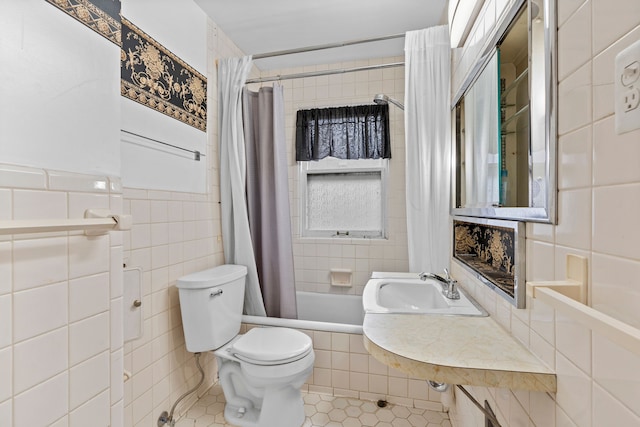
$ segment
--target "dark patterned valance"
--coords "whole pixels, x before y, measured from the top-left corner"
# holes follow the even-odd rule
[[[203,131],[206,131],[206,121],[207,91],[206,78],[122,16],[121,86],[121,94],[126,97]]]
[[[121,45],[121,25],[120,18],[121,0],[44,0],[55,6],[80,22],[117,45]]]
[[[388,105],[379,105],[378,104],[303,110],[297,111],[296,128],[296,161],[319,160],[328,156],[343,159],[364,159],[391,158],[388,110]]]

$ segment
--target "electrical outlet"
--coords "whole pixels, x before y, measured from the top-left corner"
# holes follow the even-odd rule
[[[640,128],[640,40],[639,40],[619,53],[615,59],[615,118],[616,132],[619,134],[629,132]]]
[[[621,79],[623,86],[627,87],[634,83],[639,79],[640,75],[640,62],[634,60],[634,62],[626,66],[623,71]]]
[[[624,100],[625,114],[637,108],[640,104],[640,90],[636,88],[632,88],[624,93]]]

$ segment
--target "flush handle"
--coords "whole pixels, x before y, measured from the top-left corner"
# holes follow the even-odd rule
[[[223,290],[221,289],[220,289],[216,291],[211,293],[210,296],[211,298],[219,296],[223,294]]]

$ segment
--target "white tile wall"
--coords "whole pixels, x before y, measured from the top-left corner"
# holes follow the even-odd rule
[[[14,342],[19,342],[62,327],[68,325],[69,307],[68,287],[66,282],[60,283],[14,293],[13,297],[14,323]]]
[[[174,284],[181,276],[224,263],[221,242],[217,161],[217,139],[216,70],[212,59],[209,65],[208,150],[206,158],[210,180],[207,194],[198,194],[131,188],[123,189],[122,211],[132,214],[133,229],[123,234],[124,257],[129,267],[141,267],[143,271],[143,293],[144,334],[142,338],[125,344],[122,354],[112,352],[112,362],[122,366],[132,374],[131,380],[125,382],[122,390],[123,406],[111,410],[121,412],[126,427],[155,425],[161,411],[170,409],[176,399],[200,380],[192,355],[185,350],[178,296]],[[208,58],[239,56],[243,55],[213,23],[208,23]],[[204,354],[201,360],[207,376],[205,388],[213,381],[217,369],[212,355]],[[122,283],[111,282],[111,296],[122,295]],[[194,401],[193,397],[177,408],[177,416]],[[123,308],[131,302],[123,301]],[[113,376],[112,383],[118,379]],[[118,266],[112,265],[111,271]]]
[[[634,222],[640,210],[640,152],[640,130],[616,136],[613,124],[613,60],[618,52],[640,38],[640,3],[632,0],[559,0],[558,5],[559,88],[558,123],[558,176],[559,188],[558,225],[527,224],[527,280],[559,280],[565,278],[565,256],[570,253],[586,257],[589,263],[590,303],[594,308],[640,328],[638,275],[640,271],[640,253],[636,244],[640,236]],[[544,427],[580,427],[617,425],[640,426],[640,409],[637,397],[640,393],[639,357],[620,347],[569,317],[536,300],[527,300],[527,310],[498,310],[500,303],[492,303],[497,297],[477,282],[454,262],[453,273],[489,310],[492,316],[558,374],[558,392],[553,395],[531,392],[526,396],[517,391],[471,388],[477,398],[487,397],[502,424]],[[483,426],[477,409],[459,400],[467,398],[460,396],[451,414],[453,426]]]
[[[408,265],[404,188],[404,116],[402,111],[390,104],[390,116],[392,155],[389,168],[388,197],[388,239],[320,239],[300,238],[299,223],[298,169],[295,159],[295,114],[300,109],[365,104],[372,104],[373,96],[381,92],[401,101],[404,97],[404,67],[375,70],[283,81],[285,100],[285,118],[287,149],[289,164],[290,200],[292,216],[292,229],[294,240],[294,264],[297,290],[309,291],[360,294],[372,271],[407,271]],[[311,66],[300,69],[272,70],[264,74],[269,75],[354,67],[402,61],[403,58],[392,57],[375,60]],[[330,285],[330,268],[350,268],[353,272],[352,288],[337,288]]]
[[[68,373],[65,372],[22,393],[13,397],[14,413],[13,422],[15,426],[26,426],[49,425],[66,416],[68,409],[68,394],[69,386]]]
[[[110,349],[122,350],[122,340],[111,342],[109,317],[111,272],[109,266],[113,260],[121,264],[121,251],[110,236],[87,237],[78,232],[28,234],[3,237],[7,241],[0,243],[0,325],[0,383],[0,410],[9,426],[51,425],[68,426],[70,419],[67,414],[109,388]],[[11,185],[1,190],[2,195],[12,201],[10,210],[4,214],[6,219],[42,219],[80,217],[86,208],[110,208],[110,182],[107,178],[73,174],[21,167],[0,166],[4,180]],[[102,425],[120,426],[119,420],[110,421],[111,399],[102,400],[102,412],[107,414]],[[92,363],[86,360],[101,352],[101,356]],[[96,182],[103,183],[102,188],[95,188]],[[97,376],[103,376],[102,381],[93,381]],[[87,193],[87,189],[94,189],[96,193]]]

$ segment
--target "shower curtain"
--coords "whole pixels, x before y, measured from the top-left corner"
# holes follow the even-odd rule
[[[257,92],[252,92],[245,88],[243,92],[244,134],[246,145],[247,171],[247,192],[249,220],[259,279],[266,312],[269,317],[297,318],[294,269],[293,259],[286,150],[283,87],[276,84],[273,88],[263,87]]]
[[[247,212],[246,189],[246,165],[242,118],[242,90],[251,66],[251,56],[246,57],[223,59],[219,61],[218,72],[219,137],[221,217],[224,255],[226,264],[237,264],[246,265],[248,272],[246,280],[244,310],[245,314],[265,316],[266,314],[259,284]]]
[[[450,124],[450,44],[448,26],[438,26],[422,30],[407,32],[405,39],[405,125],[406,147],[406,193],[409,264],[410,271],[441,272],[450,262],[452,233],[449,216],[450,206],[450,175],[451,153]]]

